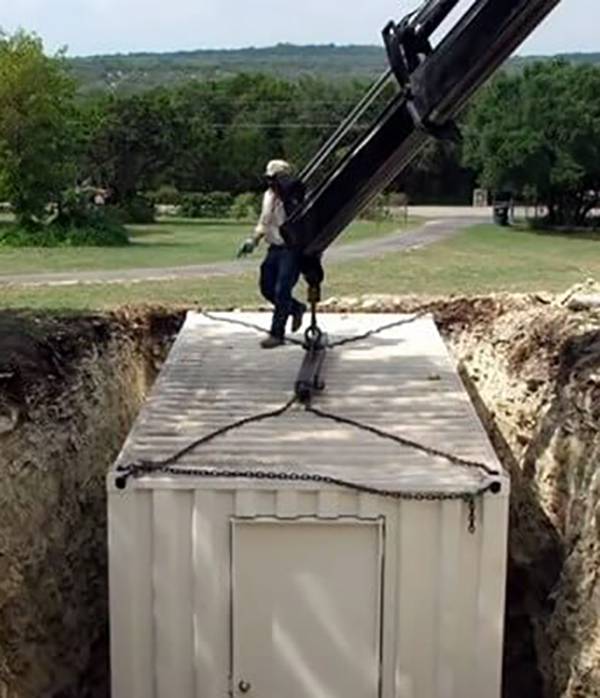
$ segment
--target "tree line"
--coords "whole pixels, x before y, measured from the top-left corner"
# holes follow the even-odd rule
[[[0,35],[0,199],[8,200],[24,225],[45,220],[50,207],[66,216],[74,207],[74,191],[106,190],[110,204],[127,218],[138,214],[162,192],[174,199],[183,194],[207,195],[220,191],[235,196],[261,191],[263,166],[269,159],[283,157],[302,167],[360,98],[369,85],[358,79],[330,81],[312,77],[290,80],[262,74],[242,74],[219,80],[194,81],[132,95],[101,94],[84,97],[78,94],[63,55],[46,56],[39,38],[20,32],[12,36]],[[536,63],[521,72],[501,74],[484,89],[461,120],[465,136],[463,144],[431,142],[393,187],[414,202],[467,203],[477,183],[547,206],[551,223],[582,224],[596,204],[600,183],[600,68],[559,62]],[[366,128],[394,91],[393,86],[356,127],[338,155]]]
[[[384,46],[337,46],[333,45],[303,46],[280,44],[272,47],[219,50],[203,50],[168,53],[142,53],[70,58],[67,65],[78,83],[78,91],[84,95],[99,91],[108,91],[124,94],[137,93],[167,84],[172,85],[197,80],[218,80],[242,73],[263,74],[294,80],[302,75],[317,77],[330,81],[353,79],[373,80],[385,70],[387,62]]]
[[[227,78],[241,73],[261,73],[293,80],[302,75],[310,75],[333,81],[352,79],[374,80],[387,68],[387,57],[383,46],[344,46],[328,45],[306,46],[280,44],[272,47],[217,50],[201,50],[166,53],[139,53],[70,58],[67,65],[77,82],[79,94],[88,94],[98,91],[109,91],[124,94],[137,93],[166,84],[175,85],[194,79],[206,80]],[[507,71],[519,71],[534,61],[547,60],[548,57],[516,56],[507,63]],[[572,63],[600,64],[600,54],[596,53],[563,54],[564,59]]]
[[[508,191],[521,200],[545,207],[548,212],[547,221],[550,225],[583,226],[600,203],[600,68],[592,65],[576,65],[559,60],[552,62],[542,62],[526,67],[522,73],[513,75],[501,74],[484,89],[470,109],[465,126],[464,162],[477,171],[480,182],[492,189]]]

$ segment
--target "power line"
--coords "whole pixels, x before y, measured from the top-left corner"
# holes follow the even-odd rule
[[[338,123],[304,123],[302,122],[296,123],[222,123],[205,123],[204,125],[216,128],[241,129],[246,129],[250,128],[263,129],[316,129],[337,128]],[[355,126],[352,130],[365,130],[368,126]]]

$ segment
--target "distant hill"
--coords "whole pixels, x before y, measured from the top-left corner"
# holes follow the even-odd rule
[[[600,65],[600,53],[569,53],[565,54],[558,54],[554,56],[538,56],[534,55],[530,56],[517,56],[510,61],[510,66],[517,68],[521,68],[529,64],[534,62],[552,59],[559,59],[566,60],[575,64],[585,64]]]
[[[162,53],[141,53],[72,58],[69,62],[74,76],[80,84],[81,93],[111,90],[120,93],[137,92],[159,86],[176,84],[192,80],[217,79],[241,73],[267,73],[287,78],[295,78],[308,75],[329,79],[372,79],[385,69],[386,57],[383,48],[376,46],[337,46],[333,45],[303,46],[282,44],[268,48],[252,48],[233,50],[201,50],[186,52]],[[560,57],[578,63],[600,63],[600,53],[586,54],[566,54]],[[548,59],[545,55],[513,58],[510,64],[517,69],[531,61]]]
[[[171,85],[191,80],[217,79],[241,73],[267,73],[287,78],[297,78],[303,74],[332,79],[372,78],[380,74],[386,67],[386,57],[383,49],[376,46],[342,46],[327,45],[311,46],[280,45],[270,48],[253,48],[234,50],[204,50],[160,54],[144,53],[86,57],[70,59],[70,67],[84,92],[112,89],[121,92],[133,92],[163,85]]]

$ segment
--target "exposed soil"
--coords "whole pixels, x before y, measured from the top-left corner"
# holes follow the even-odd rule
[[[0,695],[9,698],[83,698],[108,695],[107,620],[105,473],[120,447],[166,353],[170,338],[177,330],[180,317],[155,311],[151,313],[122,313],[113,316],[58,319],[0,313]]]
[[[94,317],[52,318],[0,313],[0,692],[18,698],[104,698],[107,694],[107,622],[104,476],[121,445],[184,316],[180,313],[155,308]],[[505,682],[506,698],[600,698],[600,310],[590,300],[598,290],[584,287],[563,297],[506,295],[476,298],[437,299],[376,297],[329,300],[325,305],[329,310],[406,311],[431,309],[454,352],[467,385],[499,453],[513,477]]]
[[[563,297],[498,295],[493,297],[421,300],[401,298],[332,299],[327,305],[335,310],[411,311],[424,308],[432,310],[458,361],[461,373],[495,446],[513,479],[504,693],[507,698],[600,698],[600,305],[597,285],[590,284],[575,288]]]

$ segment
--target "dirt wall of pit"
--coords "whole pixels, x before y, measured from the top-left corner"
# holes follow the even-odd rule
[[[49,320],[4,313],[0,318],[0,576],[0,695],[7,698],[84,698],[108,695],[105,475],[119,449],[157,373],[179,318],[122,314],[114,317]]]
[[[518,653],[530,631],[533,635],[536,663],[541,680],[541,695],[550,698],[600,698],[600,317],[597,312],[571,311],[564,303],[530,298],[510,301],[495,307],[491,333],[484,305],[479,318],[476,311],[468,327],[452,333],[455,350],[462,363],[463,372],[499,452],[511,470],[514,483],[511,524],[509,592],[508,653]],[[506,670],[507,696],[532,695],[538,689],[534,683],[524,695],[526,677]]]
[[[588,283],[556,298],[545,294],[520,296],[513,295],[451,300],[372,296],[368,297],[331,299],[325,306],[336,311],[408,312],[427,309],[434,313],[459,364],[463,378],[496,449],[513,480],[511,515],[504,698],[600,698],[600,288]]]

